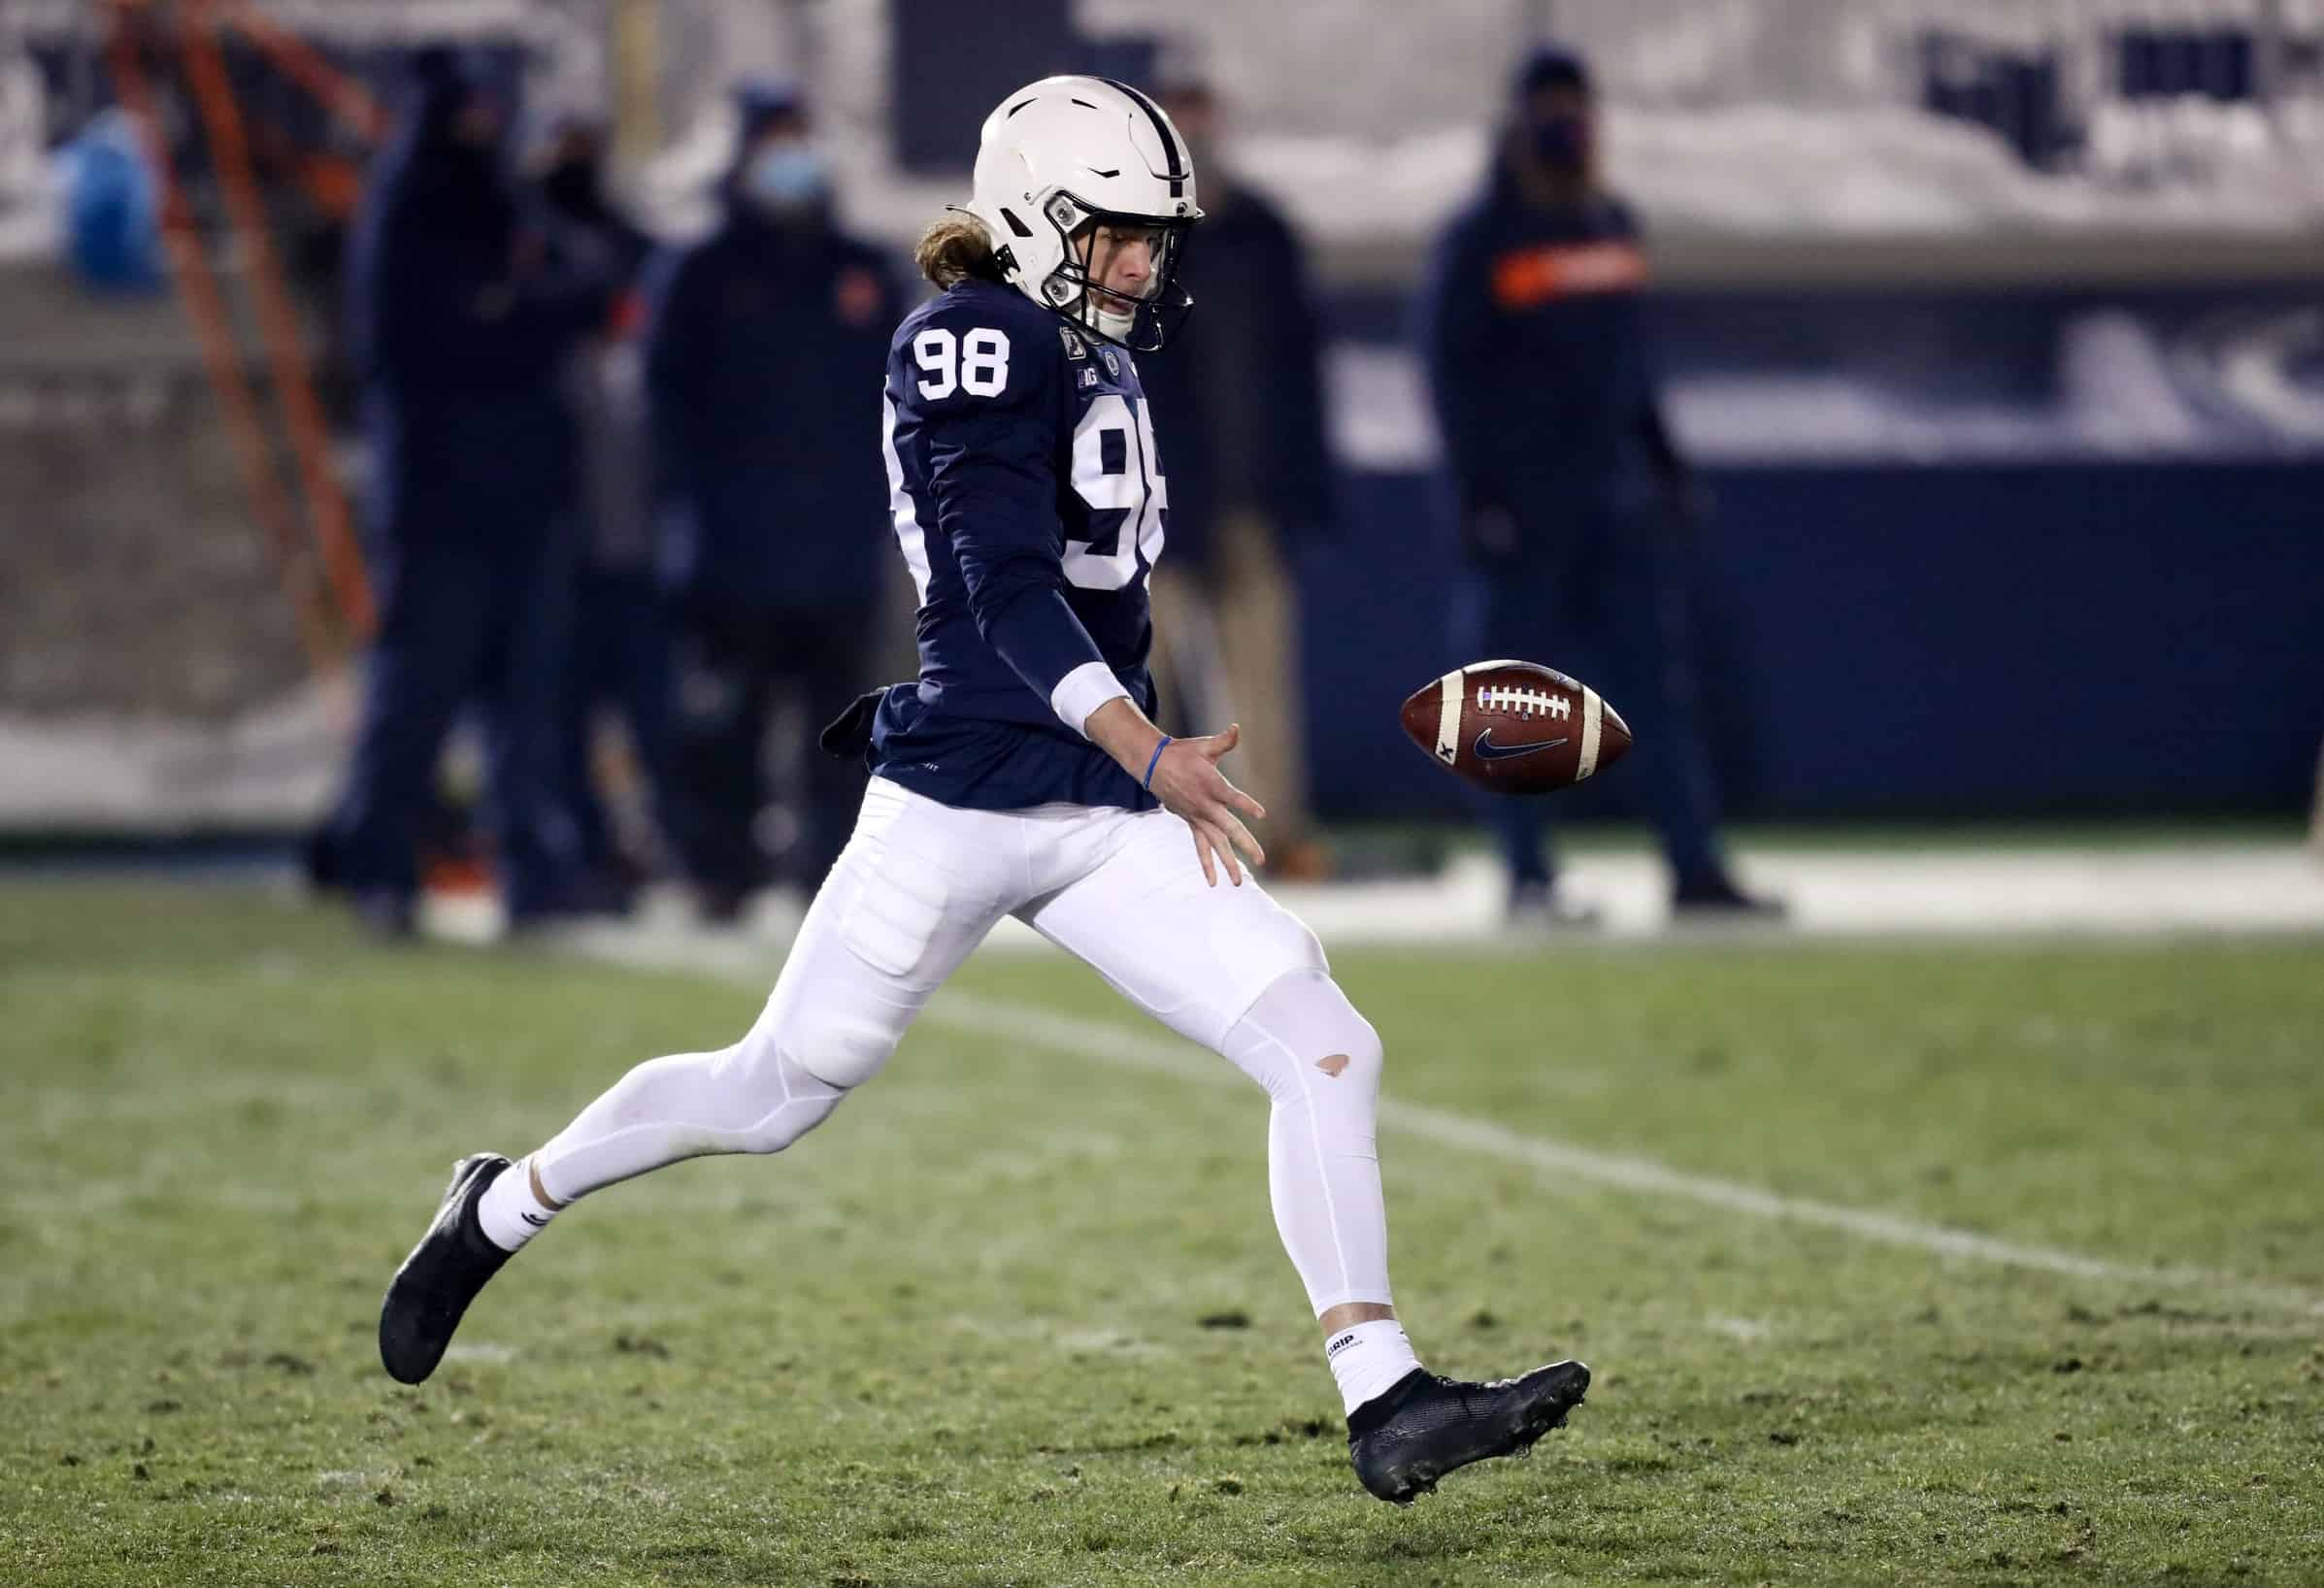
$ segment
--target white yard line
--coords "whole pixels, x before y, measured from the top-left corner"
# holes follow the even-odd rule
[[[1726,1212],[1836,1230],[1864,1240],[1956,1259],[2098,1281],[2198,1290],[2246,1303],[2324,1315],[2324,1296],[2303,1289],[2190,1267],[2150,1268],[2056,1247],[2008,1241],[1879,1210],[1789,1196],[1747,1184],[1681,1171],[1648,1158],[1598,1150],[1440,1109],[1382,1097],[1378,1115],[1383,1126],[1436,1144],[1527,1166],[1549,1175],[1694,1203]],[[930,1003],[921,1020],[983,1036],[1032,1043],[1081,1059],[1211,1086],[1248,1089],[1250,1084],[1225,1061],[1181,1039],[1107,1020],[1068,1014],[1021,1003],[946,990]],[[581,951],[617,962],[723,976],[754,986],[771,986],[776,968],[752,955],[749,963],[702,951],[702,944],[606,932],[576,942]]]
[[[1740,864],[1752,884],[1788,899],[1793,912],[1787,931],[1756,934],[1768,942],[1918,936],[2116,938],[2234,932],[2324,932],[2324,864],[2295,844],[2197,844],[2108,849],[2035,845],[1975,849],[1821,850],[1746,846]],[[1507,882],[1497,863],[1475,853],[1457,857],[1435,877],[1271,889],[1331,947],[1380,943],[1509,945],[1501,915]],[[1667,876],[1658,858],[1642,851],[1577,854],[1562,873],[1568,894],[1602,910],[1602,927],[1571,941],[1650,943],[1668,939]]]
[[[1724,1211],[1835,1229],[1867,1240],[1960,1259],[2096,1280],[2208,1289],[2273,1305],[2324,1313],[2324,1298],[2307,1291],[2192,1268],[2155,1269],[2053,1247],[2010,1241],[1891,1213],[1778,1194],[1743,1183],[1687,1173],[1646,1158],[1596,1150],[1439,1109],[1383,1097],[1378,1108],[1381,1124],[1441,1145],[1527,1165],[1546,1174],[1702,1204]],[[1188,1042],[1099,1019],[1069,1015],[1015,1003],[947,992],[931,1005],[923,1018],[1048,1047],[1102,1063],[1152,1072],[1206,1084],[1248,1086],[1227,1063]]]

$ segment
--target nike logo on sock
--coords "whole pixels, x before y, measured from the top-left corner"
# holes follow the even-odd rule
[[[548,1221],[547,1217],[539,1216],[527,1211],[520,1211],[519,1216],[525,1223],[536,1228],[544,1228]]]

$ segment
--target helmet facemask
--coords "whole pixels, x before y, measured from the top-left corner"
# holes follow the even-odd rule
[[[1055,313],[1097,337],[1139,352],[1157,351],[1174,336],[1192,306],[1192,297],[1177,279],[1191,217],[1122,214],[1093,209],[1070,193],[1058,191],[1046,204],[1042,217],[1059,233],[1060,262],[1038,286],[1038,296]],[[1145,281],[1133,293],[1108,288],[1093,274],[1093,266],[1102,274],[1112,258],[1098,259],[1100,228],[1110,231],[1116,250],[1141,233],[1148,243],[1149,262]]]

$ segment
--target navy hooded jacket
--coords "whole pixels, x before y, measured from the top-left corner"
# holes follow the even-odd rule
[[[453,136],[452,120],[476,85],[446,56],[424,58],[395,133],[371,172],[350,246],[349,336],[374,453],[373,525],[399,540],[498,538],[544,529],[570,489],[573,431],[558,381],[565,353],[607,310],[606,283],[564,272],[539,236],[522,225],[496,150],[464,145]]]
[[[890,272],[878,249],[826,224],[778,225],[741,198],[730,177],[727,219],[702,243],[656,257],[649,275],[647,377],[665,526],[664,579],[681,593],[777,611],[869,606],[880,596],[886,545],[886,484],[879,453],[881,374],[900,307]]]
[[[1498,166],[1485,193],[1456,216],[1438,242],[1421,297],[1419,337],[1440,429],[1464,508],[1505,508],[1521,522],[1577,511],[1612,510],[1640,505],[1652,473],[1668,477],[1679,467],[1661,420],[1643,291],[1648,273],[1638,227],[1626,204],[1598,194],[1571,207],[1530,208],[1521,202],[1507,172]]]

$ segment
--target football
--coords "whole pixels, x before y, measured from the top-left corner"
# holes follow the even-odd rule
[[[1449,673],[1415,691],[1401,707],[1401,722],[1411,741],[1440,764],[1478,788],[1504,794],[1542,794],[1569,787],[1611,767],[1631,747],[1632,736],[1619,714],[1592,689],[1549,668],[1518,659],[1477,662]]]

